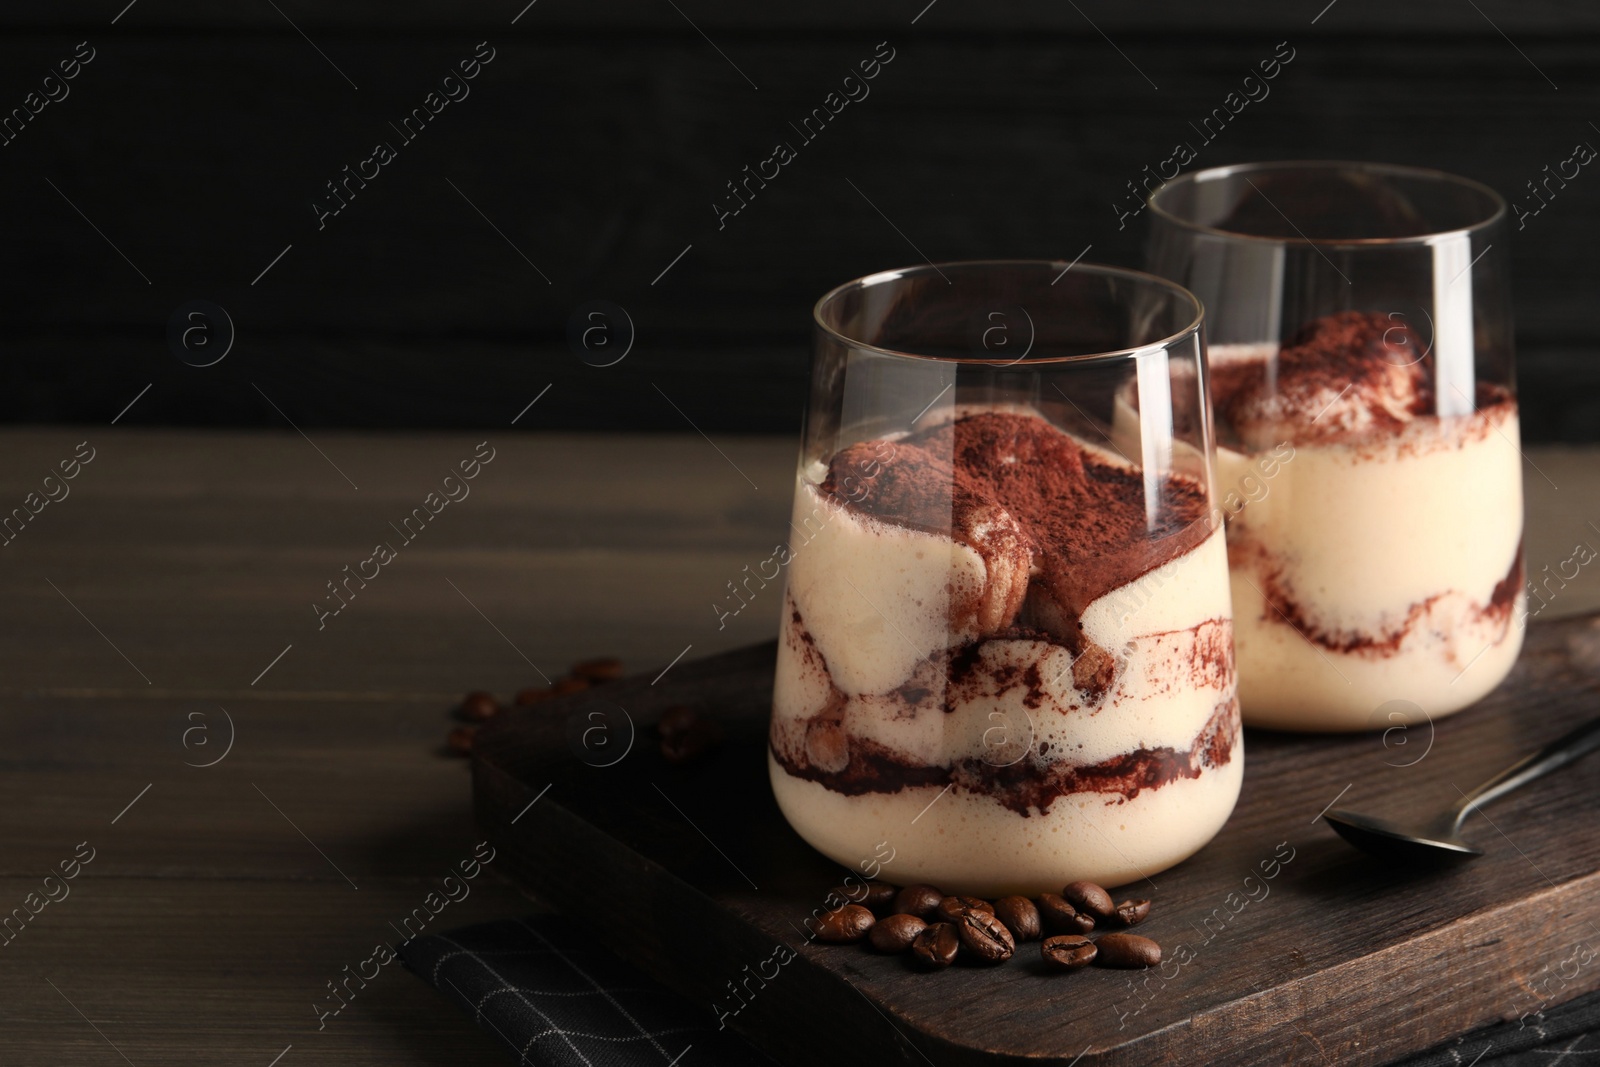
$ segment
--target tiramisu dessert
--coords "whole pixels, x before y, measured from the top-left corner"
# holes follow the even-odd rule
[[[1282,346],[1214,346],[1209,352],[1218,448],[1218,490],[1226,511],[1241,702],[1250,725],[1301,730],[1380,729],[1456,711],[1479,699],[1505,677],[1520,648],[1523,632],[1513,621],[1524,609],[1518,408],[1509,388],[1479,382],[1476,388],[1438,383],[1437,355],[1396,315],[1348,311],[1312,320]]]
[[[953,894],[1036,894],[1077,878],[1118,885],[1176,864],[1206,843],[1224,823],[1239,793],[1242,766],[1224,539],[1202,481],[1177,473],[1154,474],[1061,430],[1037,413],[1008,410],[959,410],[940,424],[855,444],[800,471],[770,734],[770,771],[776,797],[790,824],[817,849],[852,869],[885,841],[894,847],[893,876],[900,882],[934,882]]]

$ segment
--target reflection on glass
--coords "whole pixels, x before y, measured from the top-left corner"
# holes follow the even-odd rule
[[[1210,370],[1218,434],[1219,489],[1227,515],[1242,706],[1248,724],[1300,730],[1381,729],[1454,712],[1477,700],[1505,678],[1520,648],[1525,610],[1518,413],[1514,390],[1504,202],[1483,185],[1431,171],[1357,163],[1287,163],[1218,168],[1179,178],[1153,195],[1147,265],[1193,290],[1207,308]]]
[[[770,767],[775,795],[792,826],[815,847],[852,869],[891,848],[896,882],[930,881],[949,892],[1034,894],[1082,877],[1117,885],[1177,863],[1207,842],[1232,811],[1242,772],[1225,547],[1210,482],[1210,424],[1202,368],[1199,304],[1179,287],[1139,273],[1057,261],[933,265],[873,276],[838,288],[818,303],[813,384],[797,477],[771,730]],[[1138,401],[1113,438],[1114,404],[1125,394]]]

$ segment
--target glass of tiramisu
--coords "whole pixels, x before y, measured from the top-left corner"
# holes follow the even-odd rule
[[[1518,412],[1514,388],[1505,201],[1477,182],[1429,170],[1376,164],[1305,162],[1222,167],[1179,177],[1153,194],[1147,262],[1153,271],[1190,287],[1206,306],[1220,497],[1226,518],[1242,708],[1247,724],[1302,731],[1385,729],[1455,712],[1481,698],[1506,676],[1520,649],[1525,608]],[[1134,402],[1125,396],[1118,408],[1132,421]]]
[[[1063,261],[933,263],[874,275],[834,289],[815,306],[816,347],[788,547],[769,752],[772,787],[788,822],[814,847],[849,868],[892,854],[886,878],[972,894],[1038,893],[1078,879],[1118,885],[1176,864],[1205,844],[1226,821],[1240,790],[1242,764],[1223,515],[1213,495],[1211,422],[1204,379],[1200,304],[1180,286],[1137,272]],[[1133,397],[1138,410],[1112,439],[1117,398]]]

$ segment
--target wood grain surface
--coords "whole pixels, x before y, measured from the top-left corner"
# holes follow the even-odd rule
[[[1138,932],[1162,942],[1167,959],[1154,971],[1047,973],[1031,943],[1005,966],[917,973],[905,959],[808,941],[802,926],[851,871],[824,860],[787,827],[770,793],[764,756],[775,644],[682,666],[657,683],[647,677],[505,716],[488,727],[473,758],[478,817],[522,885],[592,924],[603,941],[690,996],[785,1062],[927,1062],[948,1065],[1322,1064],[1381,1065],[1463,1033],[1600,987],[1600,836],[1593,832],[1600,763],[1592,760],[1469,819],[1465,832],[1489,854],[1449,871],[1409,871],[1353,851],[1318,819],[1330,804],[1396,817],[1446,808],[1508,763],[1594,715],[1600,704],[1600,615],[1531,627],[1525,652],[1509,679],[1486,700],[1453,718],[1380,735],[1329,738],[1248,732],[1245,790],[1226,828],[1193,859],[1113,895],[1148,896],[1154,907]],[[670,765],[655,747],[652,724],[664,706],[687,702],[725,723],[729,737],[717,751],[692,764]]]
[[[508,423],[535,393],[505,398],[505,416],[475,433],[435,434],[150,431],[90,426],[0,430],[0,502],[9,511],[84,440],[96,458],[0,552],[0,879],[7,913],[84,840],[98,851],[63,902],[49,904],[0,954],[0,1062],[92,1067],[121,1062],[111,1042],[134,1063],[266,1065],[292,1043],[279,1065],[499,1065],[498,1046],[412,977],[388,973],[321,1031],[313,1005],[346,964],[355,965],[475,842],[466,767],[437,755],[452,703],[469,687],[511,692],[578,659],[608,653],[650,672],[771,638],[777,615],[758,601],[719,630],[712,604],[728,582],[785,536],[796,443],[790,438],[595,436],[512,433]],[[1600,480],[1595,451],[1530,448],[1527,469],[1529,571],[1566,559],[1591,520]],[[319,631],[311,604],[484,439],[499,451],[465,501],[451,505],[343,612]],[[501,879],[499,859],[439,921],[454,926],[537,907]],[[1550,604],[1549,616],[1600,608],[1600,578],[1588,568]],[[558,385],[517,424],[539,429],[546,405],[564,402]],[[209,769],[226,738],[225,708],[237,729],[232,752]]]

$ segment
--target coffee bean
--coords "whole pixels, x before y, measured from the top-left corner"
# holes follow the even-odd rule
[[[719,743],[722,737],[721,727],[712,720],[700,719],[687,728],[661,736],[659,747],[663,756],[669,763],[680,764],[689,762],[700,757]]]
[[[944,895],[935,887],[923,883],[904,887],[897,893],[891,906],[892,913],[911,914],[927,922],[934,921],[937,915],[937,909]]]
[[[515,694],[514,703],[519,706],[530,706],[549,699],[554,695],[549,688],[541,687],[528,687],[520,690]]]
[[[657,720],[656,728],[659,735],[665,737],[689,729],[700,721],[699,713],[692,707],[680,703],[665,708]]]
[[[1162,954],[1159,944],[1151,939],[1131,934],[1113,933],[1101,936],[1095,943],[1097,950],[1095,961],[1100,966],[1115,968],[1134,969],[1154,966],[1160,962]]]
[[[884,882],[870,881],[862,884],[835,887],[831,892],[840,898],[866,907],[877,915],[885,914],[895,897],[897,891],[895,887]]]
[[[1081,912],[1087,912],[1097,919],[1105,919],[1110,917],[1116,912],[1112,898],[1106,890],[1094,883],[1086,881],[1076,881],[1066,886],[1060,895]]]
[[[868,934],[875,921],[870,911],[858,905],[847,904],[826,913],[809,924],[818,940],[830,943],[851,943],[859,941]]]
[[[955,923],[968,911],[977,910],[993,915],[995,910],[990,903],[980,898],[968,896],[946,896],[939,902],[936,912],[937,917],[940,921]]]
[[[1089,964],[1095,960],[1098,952],[1096,945],[1087,938],[1079,935],[1059,935],[1046,938],[1040,947],[1044,962],[1056,970],[1076,970]]]
[[[880,952],[893,954],[902,952],[911,947],[916,937],[927,928],[927,923],[913,915],[898,912],[875,922],[869,933],[869,940],[873,948]]]
[[[570,670],[571,676],[595,683],[612,681],[623,677],[623,665],[621,660],[611,657],[606,657],[583,661],[573,665]]]
[[[722,738],[721,724],[686,705],[672,705],[665,709],[657,720],[656,728],[660,738],[660,750],[669,763],[685,763],[697,758],[716,745]]]
[[[956,958],[961,942],[955,926],[949,923],[939,922],[927,927],[916,935],[912,944],[912,956],[918,965],[929,970],[947,968]]]
[[[473,721],[481,721],[492,717],[498,713],[500,708],[496,700],[490,693],[483,691],[468,692],[458,709],[461,717]]]
[[[589,689],[591,684],[587,679],[568,676],[556,680],[551,686],[549,691],[552,696],[558,696]]]
[[[1040,914],[1042,927],[1045,932],[1052,934],[1068,934],[1077,933],[1076,925],[1072,921],[1076,916],[1076,909],[1058,894],[1045,893],[1036,898],[1036,907]]]
[[[447,746],[453,754],[461,756],[470,756],[477,728],[470,726],[457,726],[451,730],[447,738]]]
[[[1151,904],[1149,900],[1141,899],[1123,901],[1115,907],[1116,921],[1124,927],[1130,927],[1143,921],[1150,912]]]
[[[1032,901],[1020,896],[1006,896],[994,901],[994,913],[1008,928],[1017,942],[1036,940],[1041,936],[1042,923],[1039,911]]]
[[[998,963],[1010,958],[1015,952],[1015,941],[1011,933],[1004,924],[994,913],[973,908],[966,911],[961,917],[958,929],[962,947],[977,961],[985,963]]]
[[[1085,934],[1095,929],[1095,920],[1091,915],[1077,911],[1072,904],[1057,894],[1046,893],[1039,896],[1035,902],[1041,917],[1041,924],[1044,932],[1057,935]]]
[[[888,883],[877,881],[868,881],[866,899],[861,902],[876,914],[881,915],[888,913],[897,894],[896,887]]]

